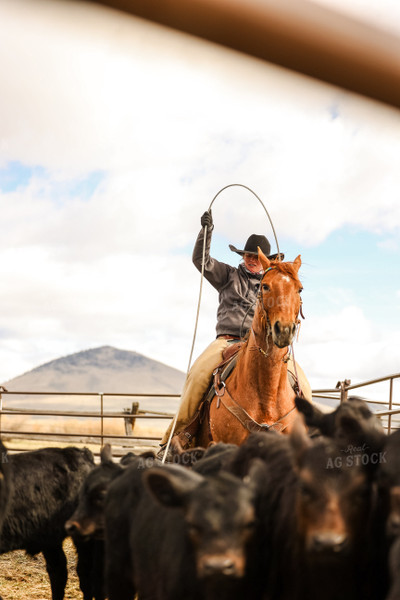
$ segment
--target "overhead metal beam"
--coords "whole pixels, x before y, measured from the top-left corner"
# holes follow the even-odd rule
[[[305,0],[91,0],[98,3],[202,38],[225,46],[382,102],[400,109],[400,38],[394,35]]]

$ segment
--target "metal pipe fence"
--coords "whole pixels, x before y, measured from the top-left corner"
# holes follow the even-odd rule
[[[9,440],[36,440],[76,441],[87,443],[96,444],[103,448],[104,443],[110,441],[114,444],[132,448],[146,444],[154,447],[161,436],[151,435],[139,435],[135,432],[134,427],[137,420],[169,420],[173,418],[174,412],[140,409],[138,401],[134,402],[131,409],[126,408],[116,411],[105,410],[105,400],[110,398],[143,399],[151,400],[162,399],[179,399],[179,394],[99,392],[15,391],[9,391],[0,386],[0,436]],[[335,388],[313,390],[313,399],[321,399],[330,403],[332,407],[347,400],[350,391],[386,382],[389,384],[387,400],[379,398],[375,399],[364,398],[378,417],[381,418],[388,433],[395,429],[400,428],[400,419],[395,419],[396,415],[400,415],[400,397],[395,401],[394,396],[394,381],[400,379],[400,373],[353,384],[348,378],[338,382]],[[63,418],[94,419],[99,420],[99,433],[88,432],[78,433],[72,430],[67,432],[54,432],[23,430],[3,425],[3,416],[10,417],[18,416],[40,418]],[[62,410],[26,408],[20,408],[9,406],[4,407],[3,397],[12,397],[29,398],[37,396],[48,397],[70,397],[93,398],[98,404],[98,410]],[[106,433],[104,426],[107,419],[123,419],[125,426],[125,435]]]
[[[115,411],[105,411],[105,400],[111,398],[142,399],[179,399],[179,394],[99,392],[94,392],[22,391],[9,391],[0,386],[0,436],[6,440],[50,440],[58,442],[68,441],[98,445],[102,448],[105,442],[112,441],[114,445],[122,445],[128,448],[134,448],[144,444],[153,445],[160,440],[160,436],[152,435],[139,435],[134,432],[134,425],[137,420],[170,420],[175,415],[171,412],[165,411],[139,410],[139,402],[132,403],[132,408]],[[28,429],[24,430],[10,427],[3,427],[3,416],[12,417],[56,418],[95,419],[99,421],[99,433],[87,432],[77,433],[73,431],[72,426],[70,431],[66,432],[59,431],[55,432],[37,431]],[[58,398],[79,397],[83,399],[93,399],[98,406],[98,410],[63,410],[27,408],[4,406],[4,398],[9,396],[29,401],[33,397],[45,397]],[[125,424],[125,435],[106,433],[104,426],[107,419],[118,420],[123,420]]]
[[[350,391],[356,390],[370,386],[388,382],[389,388],[387,396],[387,400],[363,398],[370,406],[375,414],[380,418],[387,417],[383,422],[388,434],[394,429],[400,428],[400,421],[395,422],[393,416],[400,414],[400,409],[395,407],[400,407],[400,393],[397,403],[394,399],[394,384],[395,380],[400,380],[400,373],[395,374],[373,379],[358,383],[352,384],[350,379],[346,379],[337,383],[335,388],[331,389],[319,389],[313,390],[313,398],[317,398],[334,401],[339,403],[347,400]],[[374,405],[383,405],[387,410],[376,410]]]

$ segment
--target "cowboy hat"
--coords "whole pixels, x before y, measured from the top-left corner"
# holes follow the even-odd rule
[[[231,244],[229,244],[230,250],[237,253],[242,256],[245,254],[251,254],[258,255],[258,246],[266,256],[271,260],[278,259],[283,261],[284,255],[283,253],[270,254],[271,248],[270,244],[267,238],[262,235],[252,234],[248,239],[243,250],[240,250]]]

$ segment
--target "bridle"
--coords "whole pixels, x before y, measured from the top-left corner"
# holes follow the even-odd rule
[[[267,345],[267,350],[265,350],[259,345],[256,343],[248,349],[254,349],[259,351],[263,356],[268,357],[268,338],[272,331],[272,328],[267,308],[265,306],[262,292],[263,280],[266,274],[275,267],[271,266],[264,271],[262,278],[259,285],[259,289],[257,295],[257,301],[261,307],[262,312],[261,319],[266,321],[266,328],[265,326],[266,334],[265,338]],[[300,295],[300,301],[299,310],[295,322],[297,333],[297,337],[301,323],[299,316],[300,315],[302,319],[305,319],[302,307],[303,301]],[[251,330],[253,334],[255,341],[256,339],[256,334],[254,330],[253,326],[251,326]],[[287,357],[285,355],[284,360],[286,363],[289,358],[289,350]]]

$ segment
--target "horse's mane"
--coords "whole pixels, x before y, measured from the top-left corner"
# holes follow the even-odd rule
[[[284,262],[277,260],[270,260],[270,266],[277,270],[281,273],[290,277],[297,283],[300,285],[300,280],[299,280],[297,272],[294,267],[292,262]]]

